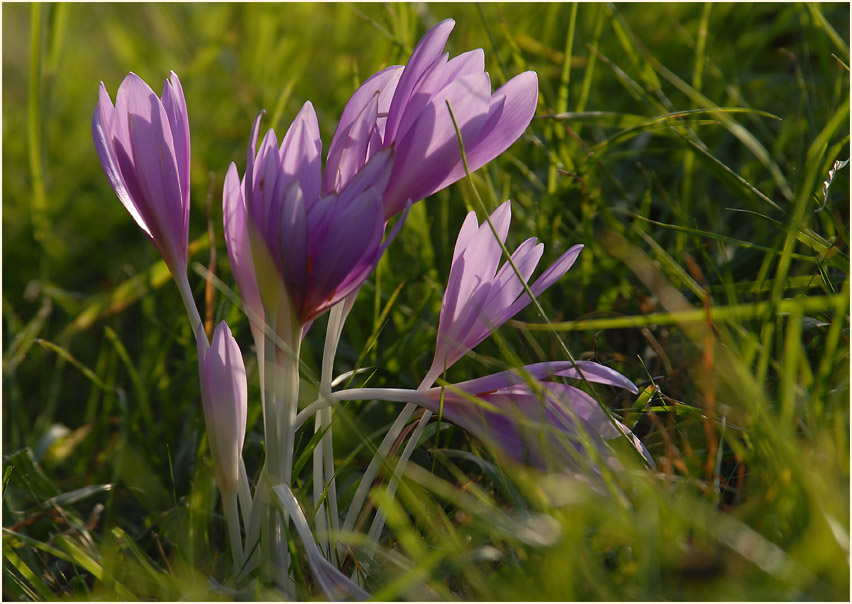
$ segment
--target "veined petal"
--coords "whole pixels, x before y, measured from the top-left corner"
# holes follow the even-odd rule
[[[466,154],[471,172],[486,164],[510,147],[528,127],[535,112],[538,98],[538,82],[536,72],[528,71],[516,76],[495,92],[492,98],[487,122],[480,131],[480,136],[466,147]],[[464,177],[463,166],[457,178]]]
[[[304,301],[306,294],[307,282],[310,277],[311,268],[307,254],[307,236],[305,199],[299,181],[292,182],[285,195],[280,216],[280,222],[277,235],[279,239],[278,246],[280,251],[275,259],[281,263],[283,276],[290,296],[295,306],[299,308]]]
[[[395,135],[396,140],[400,140],[415,122],[418,115],[422,112],[435,96],[440,94],[444,88],[456,80],[469,75],[480,75],[484,73],[484,53],[482,49],[475,49],[448,60],[448,53],[443,54],[422,76],[410,98]]]
[[[385,136],[385,140],[394,139],[402,116],[405,111],[415,86],[424,74],[436,60],[440,59],[441,53],[456,22],[451,19],[445,19],[429,30],[418,43],[408,61],[396,87],[395,93],[389,109]]]
[[[172,272],[185,272],[187,260],[187,245],[188,235],[183,217],[185,205],[182,197],[175,155],[175,149],[168,118],[161,102],[146,83],[132,72],[123,81],[117,94],[115,112],[115,137],[118,162],[127,184],[127,173],[132,171],[136,178],[136,185],[147,207],[141,211],[155,243]]]
[[[329,224],[324,241],[317,246],[317,256],[311,259],[312,263],[309,279],[309,290],[303,312],[303,319],[310,316],[310,309],[329,306],[351,292],[338,293],[338,289],[348,274],[373,261],[373,255],[380,244],[384,227],[380,197],[371,187],[345,206],[338,203],[338,210],[334,218]]]
[[[474,141],[487,120],[490,97],[490,81],[486,73],[465,76],[454,81],[433,98],[404,136],[395,143],[397,154],[395,166],[385,197],[385,216],[389,218],[399,212],[407,200],[418,201],[445,187],[446,177],[461,160],[456,124],[467,149],[468,141]],[[451,118],[447,103],[452,109],[456,125]]]
[[[367,153],[372,133],[376,123],[378,112],[378,93],[376,93],[350,125],[336,137],[335,145],[330,150],[326,166],[325,182],[329,183],[326,190],[340,191],[364,165],[367,160]]]
[[[535,283],[530,286],[530,291],[537,297],[565,274],[573,265],[583,248],[583,244],[577,244],[569,249],[538,278]],[[508,318],[513,316],[530,303],[529,295],[525,292],[515,301],[507,311]]]
[[[247,406],[247,387],[244,363],[238,346],[225,322],[221,322],[214,332],[213,341],[208,349],[203,330],[198,330],[197,338],[203,407],[215,474],[220,487],[224,493],[235,493],[239,479],[239,463],[245,435]]]
[[[248,232],[246,211],[243,196],[243,186],[240,181],[236,165],[232,162],[226,175],[223,193],[223,212],[224,236],[232,270],[239,289],[240,296],[248,312],[253,335],[257,345],[261,346],[264,322],[264,313],[254,268]]]
[[[151,232],[135,201],[141,197],[137,190],[135,199],[128,189],[118,164],[113,137],[114,107],[102,81],[99,90],[99,100],[93,116],[92,129],[96,150],[106,175],[113,189],[121,202],[136,222],[148,236],[152,237]]]
[[[280,164],[282,173],[290,179],[294,179],[299,182],[306,204],[310,204],[320,196],[322,181],[321,165],[322,147],[316,114],[312,104],[308,101],[303,106],[292,123],[281,143],[280,154]]]
[[[327,164],[335,165],[331,158],[338,155],[337,147],[343,144],[340,137],[346,137],[353,127],[353,123],[375,97],[377,102],[377,113],[375,129],[371,131],[370,148],[370,154],[374,153],[381,147],[387,119],[387,113],[400,77],[403,71],[403,66],[395,65],[386,68],[370,77],[359,87],[346,104],[333,138],[330,145]],[[323,193],[327,193],[337,190],[346,184],[336,185],[337,175],[335,171],[327,168],[323,180]],[[374,140],[377,135],[378,141]]]
[[[188,222],[188,210],[191,148],[188,116],[183,90],[178,76],[172,71],[170,75],[170,79],[165,81],[162,97],[162,102],[168,118],[174,143],[175,154],[181,189],[186,205],[186,214],[185,218]]]

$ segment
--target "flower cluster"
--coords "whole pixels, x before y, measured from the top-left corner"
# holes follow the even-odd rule
[[[418,390],[360,389],[332,392],[331,368],[342,327],[355,296],[404,222],[408,207],[448,186],[495,158],[518,139],[532,119],[538,99],[537,75],[531,71],[517,75],[493,93],[481,48],[450,59],[443,50],[455,22],[446,19],[431,29],[417,45],[406,65],[390,66],[367,79],[346,104],[323,163],[319,126],[312,103],[306,102],[281,140],[272,129],[260,137],[261,111],[251,129],[244,173],[232,162],[224,180],[223,207],[225,240],[231,266],[251,327],[259,361],[267,458],[253,495],[241,460],[246,427],[247,387],[242,354],[226,323],[218,324],[209,343],[187,281],[190,143],[188,116],[180,79],[172,72],[160,98],[133,72],[120,84],[114,107],[102,83],[92,125],[97,152],[114,192],[161,253],[179,286],[197,341],[202,404],[215,477],[222,495],[236,567],[250,570],[262,563],[287,592],[290,549],[284,539],[291,519],[308,552],[311,567],[329,595],[367,596],[327,560],[334,547],[333,538],[323,554],[311,539],[308,523],[291,491],[296,431],[310,413],[317,412],[315,429],[324,433],[314,452],[314,504],[322,506],[328,492],[331,532],[338,529],[329,405],[338,400],[384,399],[408,403],[364,474],[343,528],[351,528],[350,518],[357,517],[380,463],[417,406],[427,409],[398,462],[404,464],[431,412],[438,412],[490,446],[501,458],[542,468],[571,465],[584,438],[604,450],[603,440],[629,435],[629,431],[584,391],[553,378],[570,378],[610,385],[636,393],[635,385],[618,373],[595,363],[566,361],[541,363],[452,385],[433,387],[439,376],[572,268],[583,246],[572,246],[533,282],[527,284],[544,252],[535,238],[526,240],[502,263],[511,217],[510,201],[503,203],[481,225],[471,211],[459,231],[439,319],[433,362]],[[298,413],[300,344],[313,321],[331,309],[318,401]],[[370,536],[380,529],[382,521],[378,515]],[[324,526],[324,514],[318,512],[315,523]]]

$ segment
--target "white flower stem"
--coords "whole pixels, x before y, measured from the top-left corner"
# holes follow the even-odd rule
[[[332,410],[328,408],[318,409],[315,424],[315,432],[324,432],[320,442],[313,451],[314,490],[314,504],[318,507],[316,525],[318,532],[327,530],[326,515],[330,518],[330,533],[327,540],[327,550],[329,557],[334,549],[334,533],[339,530],[339,525],[336,494],[336,484],[334,476],[334,462],[332,428]],[[330,398],[334,360],[344,324],[357,293],[335,305],[330,311],[323,353],[319,391],[321,399]],[[325,491],[327,505],[319,505]]]
[[[244,557],[241,531],[237,500],[237,492],[232,492],[228,493],[222,492],[222,497],[231,548],[235,571],[239,571],[243,564]]]
[[[199,328],[203,330],[203,324],[190,287],[186,273],[182,273],[173,277],[174,278],[185,307],[191,326],[193,335],[196,335]],[[205,334],[205,343],[209,343]]]
[[[347,532],[352,530],[356,521],[360,514],[374,480],[391,447],[418,406],[416,403],[408,402],[388,431],[367,468],[357,488],[343,525],[343,530]],[[333,394],[333,398],[339,400],[382,400],[398,402],[406,402],[418,397],[419,392],[405,389],[373,388],[362,388],[341,391]],[[424,390],[429,385],[425,379],[417,390]]]

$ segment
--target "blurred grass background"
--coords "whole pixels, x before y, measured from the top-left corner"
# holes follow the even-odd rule
[[[245,456],[252,474],[262,460],[262,429],[255,363],[245,319],[226,289],[234,285],[222,239],[221,188],[230,161],[243,169],[250,124],[260,108],[269,111],[264,124],[282,133],[306,99],[313,102],[327,146],[345,102],[362,80],[385,65],[403,62],[425,30],[447,16],[458,21],[446,49],[453,55],[482,46],[494,88],[525,69],[539,73],[540,104],[530,129],[508,152],[475,174],[473,181],[489,207],[513,199],[510,248],[532,235],[546,243],[545,263],[577,241],[586,246],[576,267],[541,298],[552,327],[529,308],[450,372],[451,381],[479,376],[517,362],[563,359],[560,338],[575,357],[603,361],[636,381],[646,396],[634,399],[598,389],[602,399],[640,433],[659,465],[655,473],[630,470],[618,475],[621,497],[604,497],[567,478],[542,478],[491,461],[482,446],[446,424],[428,434],[414,459],[435,475],[415,474],[390,509],[387,538],[398,561],[370,584],[380,599],[436,597],[451,599],[849,600],[849,167],[836,169],[826,198],[823,187],[835,162],[849,159],[849,6],[845,4],[56,4],[3,4],[3,599],[102,598],[207,599],[228,571],[223,523],[206,451],[193,342],[178,295],[161,261],[107,184],[93,146],[90,126],[100,80],[113,97],[128,70],[137,73],[159,92],[170,69],[180,75],[189,109],[192,144],[191,264],[197,301],[213,319],[227,319],[247,356],[251,399]],[[475,197],[465,181],[414,207],[405,227],[364,289],[345,331],[336,369],[372,366],[371,384],[414,388],[428,366],[455,235]],[[342,510],[370,454],[362,439],[386,426],[397,410],[390,404],[352,403],[335,433]],[[548,536],[503,530],[495,518],[530,518],[555,519]],[[322,320],[307,339],[303,358],[315,369],[322,346]],[[225,284],[204,304],[206,266]]]

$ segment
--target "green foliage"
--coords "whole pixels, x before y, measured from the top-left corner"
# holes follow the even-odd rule
[[[597,387],[596,396],[640,433],[658,465],[649,473],[627,451],[604,491],[564,472],[545,476],[507,464],[446,422],[427,430],[396,499],[377,487],[372,502],[387,514],[388,527],[367,581],[379,599],[560,600],[849,600],[849,166],[837,170],[826,195],[822,187],[836,161],[849,159],[849,7],[845,4],[399,4],[67,4],[3,5],[3,596],[9,599],[231,599],[246,587],[232,576],[220,503],[214,486],[201,413],[194,341],[166,267],[112,193],[93,148],[90,125],[100,79],[112,95],[129,70],[154,86],[174,69],[184,83],[192,137],[191,279],[199,302],[214,283],[207,318],[228,320],[246,355],[251,399],[245,457],[252,477],[264,453],[257,366],[246,319],[239,310],[222,237],[221,187],[229,162],[243,166],[251,121],[262,107],[281,132],[306,100],[313,101],[327,145],[345,101],[364,78],[386,65],[403,62],[426,29],[447,16],[458,21],[447,48],[454,54],[482,46],[495,88],[526,68],[539,73],[540,101],[536,117],[522,140],[471,178],[488,211],[507,198],[514,200],[509,250],[531,235],[546,243],[545,263],[576,242],[586,246],[576,266],[539,300],[550,325],[531,307],[449,372],[449,382],[479,376],[519,363],[573,357],[603,361],[636,381],[642,394],[634,400]],[[455,235],[467,210],[480,208],[470,182],[462,182],[419,204],[367,284],[344,332],[335,372],[365,369],[353,382],[413,388],[428,367]],[[392,404],[352,402],[335,416],[339,506],[344,511],[376,442],[399,409]],[[316,376],[325,320],[320,319],[302,349],[306,368]],[[309,463],[292,485],[297,493],[310,493]],[[301,595],[323,597],[308,583]],[[303,430],[300,447],[316,446]]]

